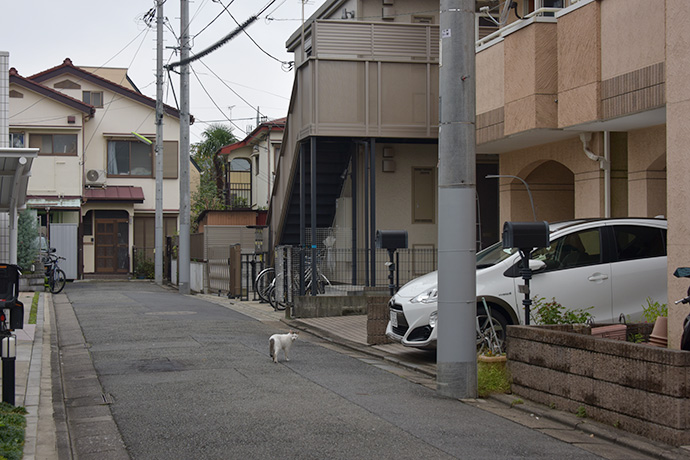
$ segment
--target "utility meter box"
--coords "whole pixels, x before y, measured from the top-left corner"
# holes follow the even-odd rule
[[[540,222],[505,222],[503,227],[502,242],[503,248],[517,248],[522,249],[543,248],[549,246],[549,237],[550,235],[548,222],[544,221]]]
[[[406,230],[377,230],[376,235],[376,247],[380,249],[396,250],[408,247],[408,235]]]

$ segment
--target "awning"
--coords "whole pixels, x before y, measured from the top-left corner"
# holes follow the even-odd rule
[[[37,155],[38,149],[32,148],[0,148],[0,212],[12,212],[17,209],[22,207],[26,202],[27,187],[33,160]]]
[[[79,210],[81,206],[81,198],[29,198],[26,203],[28,207],[36,209],[43,209],[48,208],[66,210]]]
[[[87,188],[84,192],[84,200],[88,202],[102,201],[113,202],[131,202],[142,203],[144,200],[144,195],[142,187],[130,186],[108,186],[104,188]]]

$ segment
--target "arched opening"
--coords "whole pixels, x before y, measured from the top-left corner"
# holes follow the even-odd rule
[[[246,158],[235,158],[230,161],[229,170],[228,193],[227,201],[228,205],[231,209],[248,208],[252,208],[252,164],[250,160]]]
[[[574,174],[570,169],[558,162],[550,160],[537,165],[523,178],[529,186],[532,194],[537,220],[545,220],[550,222],[574,219]],[[522,182],[514,179],[510,184],[510,190],[512,215],[514,220],[531,221],[533,217],[529,196]]]

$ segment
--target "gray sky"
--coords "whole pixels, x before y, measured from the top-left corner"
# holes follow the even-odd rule
[[[27,77],[60,64],[68,57],[78,66],[129,67],[129,76],[145,95],[155,98],[156,35],[155,18],[150,29],[143,21],[144,14],[155,5],[154,0],[121,0],[110,2],[99,0],[70,0],[62,3],[52,0],[2,0],[0,6],[3,25],[0,29],[0,50],[10,51],[10,67],[15,67],[20,75]],[[247,125],[255,126],[257,109],[270,119],[286,116],[295,70],[285,72],[280,63],[265,54],[243,33],[220,48],[191,66],[194,71],[190,76],[191,112],[197,121],[191,129],[191,143],[199,142],[207,121],[231,124],[225,119],[231,117],[239,129],[233,126],[233,133],[242,140]],[[192,52],[198,53],[224,37],[238,26],[223,8],[224,4],[240,24],[267,5],[271,0],[190,0],[190,34],[195,37],[192,43]],[[294,57],[284,49],[287,38],[301,26],[302,0],[276,0],[257,21],[246,30],[250,36],[268,53],[281,61],[291,61]],[[179,0],[166,0],[164,11],[170,26],[165,32],[165,47],[177,46],[175,37],[180,35]],[[308,18],[326,0],[311,0],[304,5],[304,18]],[[166,84],[164,102],[172,106],[176,105],[170,85]],[[172,49],[164,49],[164,61],[175,62],[180,59]],[[179,75],[171,74],[175,92],[179,98]],[[213,102],[206,94],[201,85],[211,94]]]

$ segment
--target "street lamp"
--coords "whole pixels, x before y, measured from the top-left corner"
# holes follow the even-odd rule
[[[531,191],[526,181],[521,178],[517,176],[511,175],[488,175],[484,177],[488,179],[493,178],[512,178],[520,180],[525,186],[529,197],[533,213],[533,218],[535,222],[537,221],[535,209],[532,196]]]

